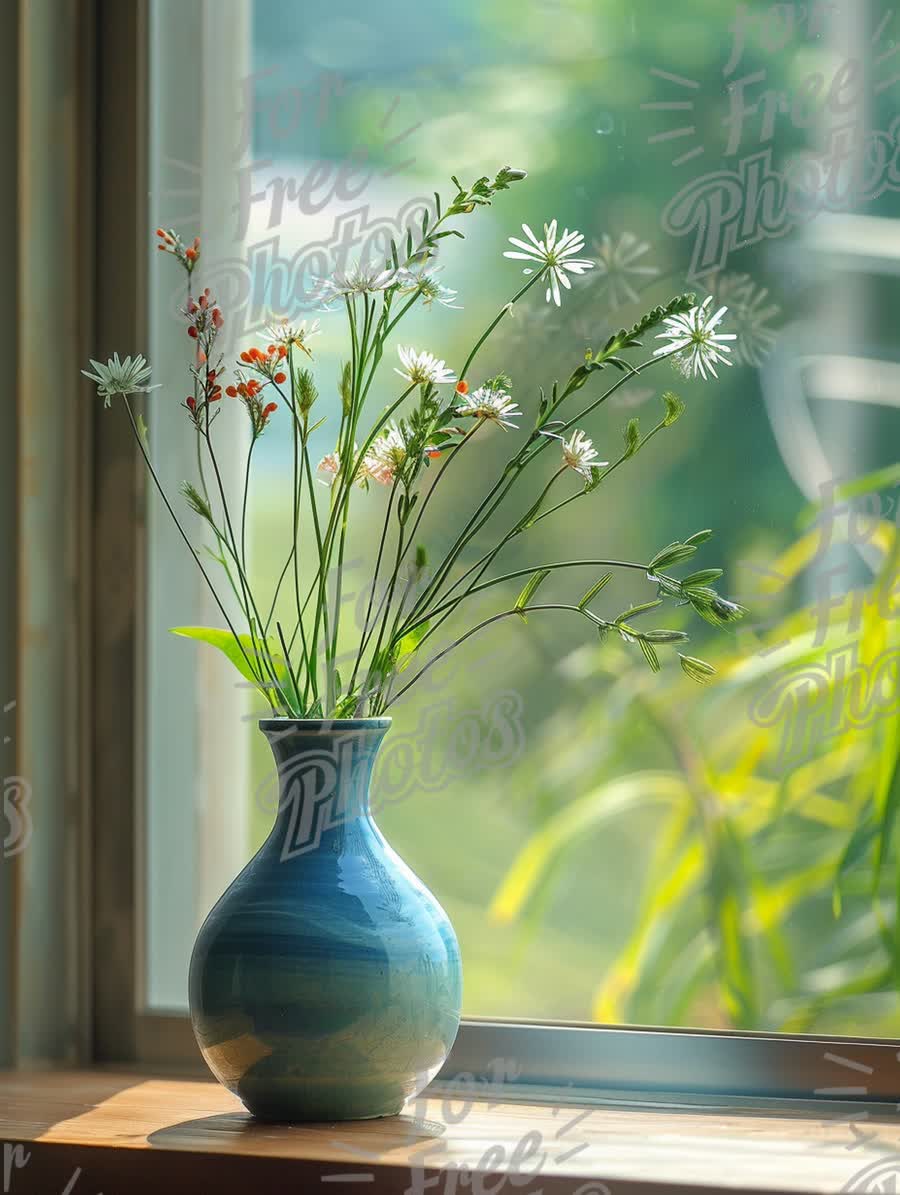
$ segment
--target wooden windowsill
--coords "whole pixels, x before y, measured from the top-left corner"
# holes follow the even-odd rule
[[[659,1191],[816,1192],[895,1190],[900,1173],[900,1120],[864,1114],[824,1118],[742,1112],[451,1101],[433,1098],[400,1117],[364,1122],[303,1126],[265,1125],[252,1121],[236,1098],[214,1083],[93,1071],[0,1074],[0,1191],[8,1195],[232,1195],[298,1195],[337,1188],[381,1195],[432,1191],[442,1195],[505,1193],[512,1195],[597,1195]]]

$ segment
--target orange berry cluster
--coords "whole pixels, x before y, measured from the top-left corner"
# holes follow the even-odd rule
[[[190,275],[200,255],[200,238],[196,236],[190,246],[186,246],[182,240],[175,231],[156,228],[156,235],[161,241],[157,246],[158,250],[171,253],[182,264]]]
[[[225,323],[220,309],[212,299],[210,290],[208,286],[200,295],[196,301],[190,299],[184,311],[190,322],[187,330],[190,337],[197,339],[206,332],[214,333],[219,331]]]
[[[194,396],[188,396],[185,401],[185,405],[196,422],[206,405],[222,400],[222,386],[218,379],[220,372],[213,369],[207,369],[204,380],[201,384],[202,392],[199,403]]]
[[[255,378],[246,379],[239,376],[238,381],[234,384],[227,386],[225,392],[229,397],[236,398],[243,402],[249,416],[254,437],[259,436],[265,428],[272,413],[277,410],[277,403],[273,401],[264,405],[260,396],[266,383],[262,382]]]
[[[247,381],[240,381],[235,385],[230,385],[226,388],[225,392],[229,397],[246,399],[255,397],[261,391],[261,384],[255,379],[251,379]]]
[[[240,359],[245,363],[279,385],[284,383],[287,379],[285,372],[279,368],[279,363],[287,357],[287,348],[283,345],[270,344],[265,354],[260,348],[253,347],[240,354]]]

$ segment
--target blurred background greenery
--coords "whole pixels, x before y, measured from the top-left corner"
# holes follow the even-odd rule
[[[463,947],[466,1014],[655,1024],[898,1034],[900,925],[893,828],[898,797],[897,628],[889,596],[896,576],[897,398],[891,382],[852,383],[897,359],[896,281],[871,262],[840,215],[878,218],[878,251],[894,252],[897,194],[846,202],[788,232],[735,248],[717,272],[690,278],[692,240],[664,230],[665,205],[688,184],[767,150],[781,171],[821,145],[837,123],[888,129],[898,110],[890,56],[896,44],[880,9],[688,0],[670,7],[625,0],[468,0],[428,5],[392,0],[365,9],[347,0],[254,0],[252,159],[259,164],[247,236],[251,243],[276,234],[283,257],[328,234],[337,216],[365,207],[367,218],[393,215],[405,201],[514,164],[530,177],[466,223],[466,242],[446,241],[442,280],[458,291],[463,310],[416,310],[400,338],[455,365],[522,279],[501,253],[523,219],[536,228],[553,218],[582,230],[599,265],[555,311],[532,291],[482,354],[478,377],[507,371],[517,403],[531,410],[539,387],[569,374],[588,347],[684,288],[713,293],[731,308],[723,326],[743,336],[737,362],[714,383],[681,380],[665,365],[627,384],[587,426],[603,458],[616,456],[627,419],[656,423],[663,389],[676,388],[688,412],[588,500],[519,538],[500,561],[507,572],[552,556],[648,559],[664,544],[710,526],[716,533],[695,564],[726,567],[724,590],[751,607],[747,628],[724,633],[684,617],[697,653],[720,668],[716,682],[699,689],[668,659],[657,677],[620,643],[585,643],[581,626],[532,619],[528,629],[504,625],[461,650],[436,681],[396,707],[392,736],[418,736],[413,784],[378,814],[385,835],[449,910]],[[278,489],[289,478],[289,442],[272,423],[256,454],[253,567],[271,577],[281,565],[271,546],[290,518]],[[435,558],[509,453],[499,429],[470,453],[431,512],[425,539]],[[453,768],[448,752],[459,718],[481,710],[489,750],[489,715],[505,694],[521,704],[515,748],[485,767]],[[306,178],[317,163],[333,168],[352,157],[367,185],[354,200],[333,195],[322,212],[288,201],[276,220],[265,180]],[[842,648],[869,665],[885,658],[882,712],[828,723],[824,712],[857,694],[831,663]],[[345,325],[338,313],[323,315],[315,366],[324,414],[334,415]],[[359,496],[350,595],[365,584],[367,548],[382,518],[383,493]],[[824,102],[831,82],[858,50],[864,83],[849,114]],[[747,104],[771,92],[744,121],[738,149],[729,153],[727,121],[737,79],[750,75]],[[605,592],[608,611],[655,596],[640,575],[618,576]],[[863,479],[834,519],[816,505],[830,477]],[[815,724],[800,752],[785,758],[784,728],[806,714]],[[254,784],[271,772],[267,747],[252,731]],[[248,849],[263,839],[271,818],[255,803]],[[824,618],[822,577],[832,568],[836,604]],[[317,433],[313,453],[330,451],[334,417]],[[383,368],[374,408],[390,396],[390,368]],[[871,598],[857,620],[853,593]]]

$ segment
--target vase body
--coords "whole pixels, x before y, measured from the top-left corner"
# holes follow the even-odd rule
[[[371,817],[368,788],[376,754],[390,718],[330,722],[273,719],[259,723],[275,754],[279,780],[278,810],[270,836],[210,912],[199,933],[191,960],[189,989],[192,1023],[199,1047],[213,1074],[260,1119],[283,1121],[343,1120],[393,1115],[438,1072],[456,1036],[461,1002],[461,967],[456,934],[438,902],[386,842]]]

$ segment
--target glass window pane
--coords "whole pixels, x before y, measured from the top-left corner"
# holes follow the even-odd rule
[[[628,437],[652,432],[678,395],[687,409],[585,497],[515,537],[492,565],[493,576],[559,560],[650,562],[662,547],[710,527],[715,537],[671,575],[724,567],[720,588],[750,611],[736,626],[708,626],[687,603],[630,615],[637,627],[689,630],[688,653],[717,669],[705,686],[679,666],[678,645],[659,644],[660,672],[652,672],[635,639],[559,611],[506,620],[460,647],[395,706],[376,793],[379,826],[452,915],[464,954],[466,1014],[649,1024],[896,1035],[900,1021],[894,982],[896,866],[891,828],[898,789],[898,394],[897,28],[892,6],[805,4],[551,0],[522,7],[503,0],[462,0],[451,6],[271,0],[226,4],[235,20],[206,24],[199,72],[166,35],[176,7],[156,0],[154,38],[152,195],[160,223],[205,239],[200,280],[220,297],[233,352],[260,343],[269,318],[322,319],[313,365],[325,422],[311,437],[313,462],[333,450],[347,333],[341,309],[320,313],[315,277],[378,255],[441,193],[512,163],[530,176],[459,222],[467,237],[440,242],[440,281],[457,293],[453,307],[417,305],[394,342],[431,350],[457,371],[475,340],[527,280],[506,239],[554,220],[583,232],[594,268],[571,280],[559,307],[534,287],[506,315],[476,361],[471,386],[504,372],[525,415],[518,429],[488,428],[444,480],[421,526],[430,561],[440,560],[535,419],[540,394],[647,312],[687,291],[725,311],[715,333],[733,335],[715,379],[684,375],[664,360],[632,377],[610,365],[590,376],[586,396],[622,383],[583,425],[603,460],[618,461]],[[147,1001],[154,1007],[184,1007],[189,946],[203,913],[267,833],[273,812],[270,752],[252,722],[259,705],[203,647],[167,636],[167,626],[221,623],[158,503],[150,499],[148,577]],[[168,387],[152,400],[151,438],[169,489],[195,476],[182,382],[189,355],[170,260],[153,261],[154,354]],[[290,535],[291,440],[280,411],[255,448],[247,540],[260,593],[274,592]],[[347,649],[362,618],[387,496],[376,484],[355,496],[343,591]],[[616,567],[590,607],[606,620],[657,597],[646,569]],[[223,484],[239,495],[248,444],[235,402],[222,402]],[[545,474],[487,523],[457,570],[475,563],[540,493]],[[524,579],[476,596],[445,625],[451,637],[515,601]],[[547,603],[577,600],[607,569],[599,563],[546,581]],[[372,391],[373,410],[398,395],[391,347]],[[636,366],[661,346],[659,325],[620,355]]]

